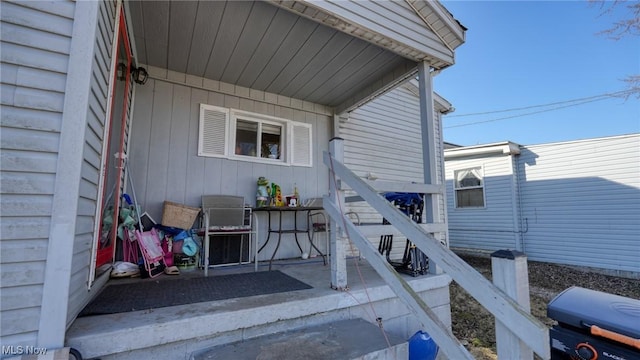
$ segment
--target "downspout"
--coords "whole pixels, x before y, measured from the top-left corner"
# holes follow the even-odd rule
[[[516,218],[517,229],[516,236],[516,247],[520,252],[526,253],[525,239],[525,235],[528,230],[528,225],[525,218],[523,217],[521,183],[521,179],[519,171],[520,167],[520,153],[516,156],[512,156],[512,169],[514,169],[514,173],[513,177],[514,181],[514,189],[515,193],[513,198],[515,203],[516,208],[514,214]]]
[[[515,249],[519,251],[524,252],[522,248],[521,235],[521,221],[519,201],[519,192],[518,185],[519,183],[518,178],[517,157],[516,159],[517,154],[510,154],[509,156],[511,164],[511,178],[512,182],[511,186],[512,214],[515,238]]]

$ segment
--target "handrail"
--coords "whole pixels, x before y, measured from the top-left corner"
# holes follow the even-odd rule
[[[381,257],[370,241],[361,233],[359,229],[346,215],[342,215],[340,209],[326,196],[323,205],[328,215],[341,224],[344,224],[351,240],[361,252],[364,257],[373,267],[383,279],[416,316],[417,320],[424,324],[427,328],[428,333],[432,336],[435,341],[451,359],[473,359],[473,357],[453,335],[432,310],[426,304],[419,295],[414,292],[409,284],[403,279],[399,275],[388,262]]]
[[[425,253],[484,307],[537,354],[545,359],[550,358],[550,348],[547,327],[530,314],[517,303],[449,249],[441,245],[439,241],[399,211],[368,184],[328,153],[324,151],[323,160],[333,173],[346,183],[385,218],[415,244],[419,249]],[[339,208],[327,198],[325,207],[328,211],[329,215],[341,224],[342,216],[335,212]],[[448,340],[435,338],[441,334],[439,328],[432,325],[429,331],[438,331],[432,335],[436,341],[443,341],[452,346],[448,349],[453,352],[457,347]],[[354,227],[347,222],[346,227],[351,231],[356,230],[353,234],[360,235]],[[368,261],[373,261],[370,255],[364,254]],[[414,311],[422,311],[419,306]]]

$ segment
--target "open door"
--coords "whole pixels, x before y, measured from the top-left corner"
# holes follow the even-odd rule
[[[132,58],[129,37],[127,31],[123,9],[120,5],[120,11],[117,30],[117,43],[115,49],[115,62],[113,62],[112,95],[110,99],[110,111],[107,115],[103,140],[102,157],[102,165],[98,200],[96,234],[94,241],[95,262],[92,268],[93,275],[90,281],[109,269],[114,259],[118,232],[118,222],[124,185],[126,150],[125,144],[127,129],[129,124],[132,89],[131,84]]]

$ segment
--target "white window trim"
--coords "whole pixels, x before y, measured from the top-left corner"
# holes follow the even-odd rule
[[[230,109],[230,133],[228,147],[227,151],[230,159],[262,163],[289,165],[290,161],[290,152],[288,148],[289,140],[289,120],[274,117],[240,110]],[[263,124],[263,123],[282,126],[283,133],[281,135],[281,159],[272,159],[259,157],[240,155],[235,154],[236,134],[236,126],[238,119]],[[261,145],[259,142],[256,147],[261,149]],[[259,130],[261,127],[259,124]]]
[[[455,170],[454,169],[453,176],[454,205],[456,210],[475,209],[485,209],[487,204],[486,199],[485,177],[484,172],[484,166],[475,166],[473,167],[468,167]],[[471,190],[474,189],[482,189],[483,201],[483,206],[466,206],[462,207],[458,206],[458,190]],[[472,171],[476,172],[476,175],[480,177],[482,185],[477,186],[461,187],[457,187],[458,179],[458,174],[464,171]]]
[[[233,160],[274,165],[312,167],[313,165],[312,125],[307,123],[298,122],[278,117],[235,109],[224,108],[205,104],[201,104],[200,109],[199,127],[198,134],[199,139],[198,144],[198,156],[209,157],[219,157]],[[281,159],[273,159],[235,154],[236,134],[236,126],[238,119],[282,126],[283,132],[281,135]],[[224,152],[211,152],[205,150],[205,140],[204,135],[205,119],[204,115],[207,110],[217,112],[218,129],[222,126],[222,121],[224,121],[224,139],[218,137],[219,141],[224,141]],[[295,129],[308,129],[305,133],[308,137],[308,148],[306,148],[305,139],[301,142],[296,143],[294,136],[298,133]],[[294,152],[295,144],[299,150],[302,145],[302,155],[306,152],[307,158],[296,161]]]

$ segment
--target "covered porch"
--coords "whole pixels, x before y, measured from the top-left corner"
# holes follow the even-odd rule
[[[272,268],[310,285],[311,289],[199,303],[116,314],[81,317],[76,320],[67,333],[67,345],[80,350],[84,358],[119,359],[153,358],[158,359],[190,359],[190,356],[205,353],[213,347],[241,341],[250,341],[261,336],[287,331],[296,331],[318,325],[351,319],[361,319],[380,327],[379,334],[383,331],[389,336],[403,337],[405,347],[397,350],[406,357],[406,334],[412,335],[420,326],[410,310],[399,301],[394,293],[365,260],[356,258],[347,259],[346,268],[351,281],[349,288],[342,291],[334,291],[330,285],[330,266],[324,266],[321,258],[277,261]],[[444,322],[450,322],[449,289],[450,276],[444,275],[426,275],[418,278],[402,275],[415,290]],[[254,271],[253,264],[216,269],[208,275],[213,277]],[[186,281],[190,278],[203,276],[202,269],[183,273],[169,281]],[[382,340],[378,345],[382,349],[392,349],[395,345]],[[146,281],[167,280],[167,274],[160,278],[130,281]],[[267,271],[268,264],[262,263],[258,271]],[[111,280],[114,285],[126,280]],[[171,287],[167,286],[166,291],[172,291]]]
[[[216,194],[242,196],[248,206],[255,206],[256,180],[262,176],[281,187],[284,195],[298,189],[302,200],[326,196],[336,179],[322,154],[330,150],[330,140],[345,135],[341,125],[349,121],[351,113],[413,79],[417,86],[417,110],[388,125],[400,139],[413,131],[405,127],[405,122],[422,129],[413,150],[402,155],[422,162],[417,181],[429,187],[426,222],[439,224],[427,228],[441,238],[446,239],[446,217],[439,204],[443,203],[441,171],[437,170],[441,149],[433,91],[432,75],[454,63],[454,49],[464,41],[464,29],[438,2],[420,1],[393,2],[169,1],[122,2],[135,69],[145,68],[149,76],[147,82],[133,86],[128,117],[122,125],[126,166],[133,185],[121,188],[125,194],[135,189],[140,208],[159,221],[165,200],[199,208],[202,196]],[[331,256],[330,267],[316,261],[287,263],[301,254],[288,234],[277,253],[275,268],[314,287],[308,290],[177,306],[146,311],[76,318],[67,332],[65,343],[80,350],[85,357],[122,359],[147,357],[179,359],[211,346],[255,338],[261,335],[344,319],[362,318],[406,339],[424,325],[364,259],[348,261],[347,239],[332,239],[327,249],[322,241],[314,243]],[[426,304],[443,329],[450,326],[448,286],[450,278],[433,266],[433,273],[415,278],[402,275]],[[214,269],[209,276],[232,272],[254,271],[252,265]],[[260,271],[275,249],[273,241],[259,255]],[[262,245],[267,231],[265,221],[260,222],[254,247]],[[103,273],[96,278],[92,291],[112,283]],[[279,151],[266,154],[267,140],[278,146]],[[359,159],[357,166],[366,167],[377,159]],[[332,223],[330,236],[338,235],[342,226]],[[256,142],[243,139],[248,131],[258,135]],[[366,137],[366,129],[348,136]],[[399,170],[393,178],[405,175]],[[347,136],[345,148],[352,142]]]

